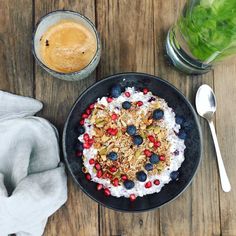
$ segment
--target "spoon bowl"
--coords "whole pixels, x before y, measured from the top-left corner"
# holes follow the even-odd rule
[[[199,115],[208,120],[212,120],[217,107],[215,94],[214,93],[210,86],[209,86],[205,84],[201,86],[200,87],[197,92],[196,97],[196,108]]]

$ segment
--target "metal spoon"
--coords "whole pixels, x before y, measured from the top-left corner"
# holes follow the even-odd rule
[[[221,185],[224,192],[228,192],[231,190],[231,186],[224,166],[220,150],[218,142],[214,125],[213,121],[213,117],[216,110],[216,100],[215,95],[213,91],[210,86],[209,86],[205,84],[201,86],[200,86],[197,92],[195,101],[196,103],[196,107],[198,114],[207,120],[211,131],[215,147],[216,152],[219,171],[220,175]]]

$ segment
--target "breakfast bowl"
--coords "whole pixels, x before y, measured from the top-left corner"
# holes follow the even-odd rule
[[[138,212],[150,210],[161,206],[171,201],[180,195],[190,184],[196,172],[200,162],[202,153],[202,137],[199,122],[196,114],[192,106],[182,93],[169,83],[157,77],[148,74],[138,73],[123,73],[110,76],[99,81],[82,93],[73,106],[66,121],[63,134],[63,151],[65,160],[67,167],[75,182],[87,195],[100,204],[109,208],[120,211],[133,212]],[[78,129],[81,129],[82,120],[84,125],[85,111],[88,111],[88,107],[94,106],[96,99],[106,97],[108,101],[111,97],[111,89],[115,86],[119,86],[123,92],[126,91],[127,96],[135,92],[138,97],[144,94],[162,99],[167,104],[169,109],[176,121],[177,130],[175,130],[176,135],[181,139],[180,143],[184,143],[183,154],[184,157],[177,169],[174,170],[175,177],[168,177],[168,180],[163,185],[157,192],[149,192],[144,194],[136,189],[140,194],[135,197],[132,193],[130,199],[125,193],[120,195],[113,191],[113,187],[107,188],[102,188],[98,178],[95,178],[95,181],[90,181],[92,173],[87,173],[84,160],[81,155],[81,150],[78,156],[78,144],[83,136]],[[149,189],[151,187],[147,184],[154,184],[160,185],[160,180],[151,182],[145,183],[145,187]],[[119,184],[111,182],[120,189],[126,183],[121,181]],[[137,102],[136,109],[144,104]],[[84,156],[90,158],[88,152],[84,152]],[[124,192],[129,192],[130,190],[124,189]],[[129,134],[125,133],[126,137],[129,138]],[[170,164],[167,169],[172,168]],[[140,187],[143,183],[136,185]],[[110,137],[115,140],[117,137]],[[95,144],[90,144],[88,148]],[[127,88],[130,92],[127,94]],[[91,114],[89,110],[88,114]],[[122,108],[127,109],[127,107]]]

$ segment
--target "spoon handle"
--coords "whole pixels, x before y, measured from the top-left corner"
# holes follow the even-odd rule
[[[209,124],[213,139],[215,147],[217,158],[218,166],[220,175],[221,185],[224,192],[229,192],[231,190],[231,186],[225,169],[221,154],[218,142],[214,125],[213,121],[209,121]]]

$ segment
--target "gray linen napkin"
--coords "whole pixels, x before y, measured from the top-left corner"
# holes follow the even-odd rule
[[[39,236],[43,234],[47,219],[51,215],[64,204],[67,198],[67,184],[64,166],[60,161],[59,157],[58,136],[56,128],[50,124],[47,120],[32,116],[37,112],[42,109],[42,103],[32,98],[23,97],[0,91],[0,236],[3,236],[14,233],[18,236]]]

